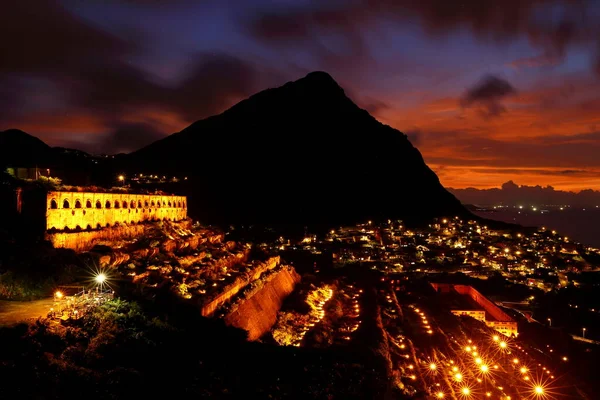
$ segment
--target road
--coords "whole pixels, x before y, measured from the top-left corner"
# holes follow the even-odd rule
[[[40,317],[45,317],[54,303],[54,299],[51,298],[44,299],[26,302],[12,301],[0,301],[0,326],[13,325],[26,320],[34,320]]]

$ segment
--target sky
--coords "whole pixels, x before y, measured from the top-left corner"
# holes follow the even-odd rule
[[[549,185],[560,190],[600,189],[600,2],[580,0],[466,1],[428,0],[120,0],[22,0],[3,3],[0,26],[0,130],[17,128],[34,135],[51,145],[77,148],[94,153],[129,152],[180,130],[195,121],[220,112],[253,93],[297,79],[316,69],[326,71],[345,89],[347,95],[381,121],[407,134],[446,187],[490,189],[510,180],[523,185]]]

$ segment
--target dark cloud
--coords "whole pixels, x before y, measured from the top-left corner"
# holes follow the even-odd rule
[[[406,134],[408,138],[413,145],[417,147],[421,145],[422,138],[423,136],[421,131],[417,129],[418,130],[415,130],[407,131]]]
[[[77,72],[82,60],[98,60],[123,56],[132,51],[132,45],[90,26],[61,7],[55,0],[20,0],[4,2],[0,16],[0,72],[36,72],[66,75]]]
[[[556,54],[548,53],[544,53],[536,56],[521,58],[509,63],[509,67],[510,66],[517,69],[525,68],[548,67],[555,66],[560,63],[560,58]]]
[[[71,88],[75,103],[99,113],[110,115],[141,107],[159,107],[179,114],[185,119],[192,121],[222,110],[233,101],[250,94],[257,89],[258,72],[253,66],[239,59],[223,54],[198,54],[188,68],[187,76],[179,83],[171,86],[159,84],[140,70],[126,64],[115,61],[91,66],[77,76],[65,79],[65,85]]]
[[[383,101],[367,96],[363,96],[357,100],[354,100],[360,107],[368,111],[371,115],[375,115],[382,111],[390,109],[390,105]],[[355,99],[355,97],[349,93],[347,93],[348,97]],[[345,91],[348,92],[348,90]]]
[[[119,125],[110,133],[104,137],[97,147],[96,152],[109,154],[114,153],[126,153],[134,151],[166,136],[165,132],[159,132],[154,126],[143,123],[124,123]]]
[[[452,166],[502,168],[512,168],[541,169],[557,171],[580,170],[600,170],[600,159],[598,155],[600,151],[600,132],[586,133],[571,135],[557,135],[534,138],[508,138],[503,140],[482,136],[477,132],[472,134],[460,131],[422,131],[421,136],[421,149],[425,154],[440,148],[443,154],[427,156],[426,161],[431,164]],[[499,172],[489,169],[488,173]],[[567,177],[568,173],[562,175]]]
[[[592,190],[583,190],[579,192],[574,192],[558,190],[551,186],[539,186],[519,185],[511,181],[503,183],[501,188],[483,189],[468,188],[464,189],[449,189],[455,196],[464,203],[486,205],[496,204],[519,205],[524,205],[535,204],[539,205],[550,204],[568,204],[572,206],[594,206],[600,203],[600,192]]]
[[[501,100],[510,95],[516,93],[515,88],[507,81],[494,76],[487,76],[466,92],[461,100],[462,107],[470,107],[474,105],[483,107],[485,115],[489,117],[497,116],[506,111],[505,107],[501,104]]]
[[[173,105],[181,112],[190,118],[196,119],[200,116],[205,116],[221,111],[234,101],[248,96],[259,89],[258,82],[260,78],[260,73],[254,66],[237,58],[223,54],[217,54],[199,55],[186,78],[173,90],[170,97]]]
[[[296,8],[292,11],[269,13],[258,16],[251,25],[252,33],[263,40],[287,45],[292,40],[315,40],[315,32],[340,33],[357,41],[363,41],[361,34],[367,28],[376,30],[381,21],[394,21],[400,23],[417,20],[431,36],[441,36],[455,30],[467,30],[481,40],[507,41],[525,37],[531,44],[560,59],[569,45],[587,43],[599,43],[600,31],[594,17],[594,12],[588,12],[588,8],[593,6],[593,2],[574,0],[510,0],[498,2],[493,1],[468,0],[459,2],[443,0],[358,0],[350,2],[338,2],[327,5],[316,1],[305,8]]]
[[[17,115],[22,112],[22,108],[24,103],[22,96],[20,94],[23,88],[18,79],[13,76],[6,76],[2,77],[0,74],[0,121],[4,118],[8,118],[14,115]]]
[[[199,54],[192,56],[186,70],[185,78],[176,84],[165,84],[128,61],[128,56],[139,54],[140,50],[132,43],[113,36],[88,24],[61,7],[57,2],[49,0],[22,0],[7,3],[0,14],[0,107],[0,128],[5,128],[8,122],[17,120],[22,98],[29,95],[18,83],[15,74],[44,79],[56,86],[64,95],[71,113],[90,113],[120,127],[127,118],[128,114],[145,108],[174,113],[182,120],[191,122],[223,110],[234,102],[251,94],[258,89],[259,72],[254,66],[239,59],[222,53]]]

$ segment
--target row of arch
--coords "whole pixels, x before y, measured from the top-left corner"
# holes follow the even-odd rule
[[[94,207],[92,205],[92,201],[87,200],[85,204],[85,208],[107,209],[116,208],[114,209],[125,208],[123,209],[132,208],[142,208],[155,207],[159,208],[163,207],[174,208],[186,208],[186,204],[185,201],[167,201],[169,202],[163,201],[158,201],[150,200],[152,201],[145,200],[143,204],[141,200],[136,201],[132,200],[129,202],[116,200],[112,202],[110,200],[106,200],[103,208],[100,200],[96,200]],[[61,208],[66,209],[71,209],[71,204],[68,199],[64,199]],[[49,209],[58,209],[58,203],[55,199],[51,199]],[[81,200],[76,200],[73,208],[79,209],[83,208]]]
[[[105,228],[124,226],[131,226],[144,223],[145,221],[138,221],[131,220],[130,222],[126,221],[120,222],[117,221],[111,224],[107,222],[106,224],[97,223],[93,227],[90,223],[84,228],[77,224],[74,228],[70,228],[69,226],[65,226],[62,230],[55,227],[51,228],[47,231],[51,233],[60,231],[69,232],[76,232],[98,230]],[[167,217],[161,218],[154,217],[156,218],[150,218],[146,220],[147,221],[176,221],[176,219]]]

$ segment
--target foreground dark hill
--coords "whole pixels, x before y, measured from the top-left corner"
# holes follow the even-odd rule
[[[0,167],[5,167],[10,166],[17,167],[33,167],[36,165],[45,165],[49,163],[54,163],[56,159],[51,147],[39,139],[22,131],[15,129],[0,132]]]
[[[402,218],[419,222],[435,216],[468,214],[456,198],[442,187],[436,175],[426,166],[420,153],[401,132],[382,124],[351,101],[331,76],[323,72],[314,72],[301,79],[278,88],[265,90],[237,104],[223,113],[197,122],[185,129],[129,155],[123,167],[130,173],[158,173],[189,177],[187,190],[190,204],[204,219],[273,223],[334,223],[370,218]]]
[[[22,170],[19,175],[32,177],[36,175],[32,171],[38,169],[39,175],[57,177],[70,184],[81,185],[95,183],[99,184],[110,183],[112,176],[110,172],[112,159],[108,160],[91,156],[83,151],[60,147],[51,147],[36,137],[17,129],[12,129],[0,132],[0,171],[4,171],[9,168]],[[25,169],[29,169],[28,173],[24,172]]]

